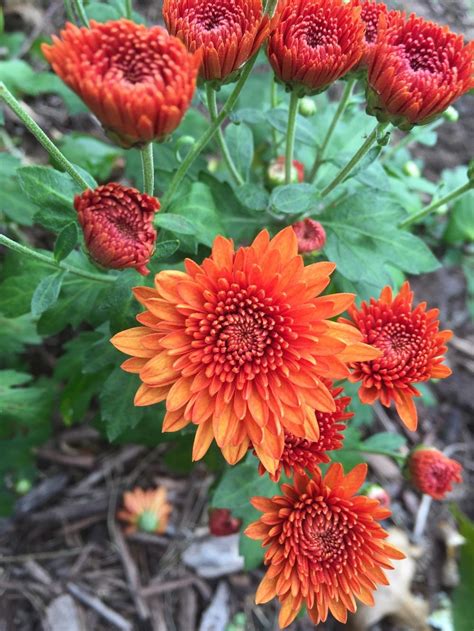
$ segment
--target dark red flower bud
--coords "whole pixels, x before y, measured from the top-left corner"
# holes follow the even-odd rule
[[[227,509],[220,508],[210,509],[209,516],[209,531],[215,536],[225,536],[233,534],[239,531],[242,523],[242,521],[232,516],[231,512]]]
[[[437,500],[442,500],[452,489],[452,483],[462,483],[462,467],[460,463],[455,460],[449,458],[435,448],[430,448],[420,447],[412,452],[408,460],[408,470],[411,483],[421,492],[428,495]]]
[[[321,223],[309,218],[307,218],[292,225],[292,227],[297,237],[298,245],[298,251],[300,254],[309,253],[321,250],[324,246],[326,242],[326,233]]]
[[[153,217],[161,206],[157,199],[132,188],[128,188],[116,183],[110,183],[93,190],[89,189],[75,198],[74,203],[84,234],[85,243],[92,259],[102,266],[113,269],[133,268],[143,275],[149,274],[147,265],[154,251],[157,233],[153,226]]]

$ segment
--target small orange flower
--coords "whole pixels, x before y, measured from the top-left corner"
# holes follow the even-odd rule
[[[377,117],[381,122],[389,121],[406,131],[416,125],[427,124],[438,116],[459,97],[474,87],[474,41],[465,45],[462,36],[455,34],[448,29],[412,14],[406,22],[398,21],[389,28],[372,56],[368,70],[368,112]]]
[[[261,0],[163,0],[163,16],[169,32],[182,40],[190,52],[202,49],[203,55],[201,74],[205,80],[214,81],[228,80],[245,62],[255,54],[268,35],[270,19],[263,11]]]
[[[154,251],[157,234],[153,226],[153,217],[160,207],[158,200],[135,189],[126,187],[116,183],[111,183],[92,190],[88,189],[83,193],[75,197],[74,204],[84,235],[85,244],[93,260],[106,268],[117,269],[133,268],[143,275],[147,275],[149,271],[146,267]]]
[[[359,66],[366,67],[373,55],[377,45],[384,39],[387,29],[398,22],[403,22],[405,17],[402,12],[395,10],[389,10],[385,4],[376,0],[353,0],[362,8],[361,18],[365,24],[365,48],[363,56]]]
[[[262,231],[250,246],[234,250],[233,242],[220,236],[215,240],[211,255],[201,265],[186,259],[184,271],[164,271],[155,276],[155,288],[141,287],[135,289],[135,296],[146,309],[137,318],[142,326],[119,333],[111,341],[119,350],[133,356],[123,364],[124,370],[140,374],[142,383],[135,398],[135,405],[150,405],[166,400],[167,411],[163,425],[163,432],[176,431],[192,423],[197,426],[193,454],[193,460],[202,459],[214,438],[229,463],[234,464],[246,455],[250,442],[268,471],[275,473],[284,447],[284,431],[315,441],[320,438],[315,411],[332,412],[336,409],[334,398],[321,379],[343,379],[349,375],[347,362],[362,361],[379,356],[381,351],[360,343],[361,335],[354,327],[328,320],[352,304],[353,294],[319,295],[329,283],[335,264],[323,262],[304,267],[303,258],[297,254],[297,238],[290,226],[270,240],[268,231]]]
[[[438,309],[426,310],[426,303],[422,303],[413,309],[413,293],[408,282],[405,282],[397,296],[393,299],[391,287],[385,287],[378,300],[372,298],[369,304],[363,302],[359,310],[353,305],[349,310],[349,314],[356,327],[362,333],[364,341],[380,349],[384,355],[373,361],[366,361],[354,364],[351,381],[362,381],[359,393],[362,402],[372,404],[378,399],[387,408],[393,400],[399,416],[408,429],[414,431],[417,426],[417,413],[413,398],[420,395],[414,384],[427,381],[432,378],[445,378],[451,374],[451,370],[442,363],[447,349],[445,345],[452,335],[450,330],[439,331]],[[341,319],[342,323],[349,324],[349,320]]]
[[[437,449],[433,448],[419,447],[410,454],[408,461],[408,470],[411,482],[419,491],[430,496],[436,500],[443,500],[447,494],[452,490],[452,483],[462,483],[462,465],[455,460],[449,458]]]
[[[378,584],[389,584],[383,569],[393,569],[390,559],[403,559],[404,555],[385,541],[388,535],[378,522],[390,516],[390,511],[380,507],[379,502],[355,494],[366,478],[367,465],[358,465],[346,476],[340,464],[332,464],[324,478],[318,470],[312,478],[296,473],[293,485],[282,484],[282,496],[252,498],[251,504],[264,514],[244,531],[252,539],[262,540],[262,547],[268,547],[264,560],[268,570],[257,591],[256,604],[264,603],[277,596],[282,605],[279,622],[281,629],[291,624],[304,604],[313,622],[317,624],[326,620],[329,610],[339,622],[346,623],[348,611],[356,611],[356,598],[368,605],[374,605],[372,593]]]
[[[140,530],[147,532],[160,533],[164,533],[167,527],[169,516],[172,510],[171,505],[166,501],[167,497],[166,490],[163,486],[152,490],[144,490],[138,487],[132,491],[124,493],[124,505],[125,509],[118,512],[118,518],[128,523],[127,532],[133,532]]]
[[[364,24],[360,17],[361,9],[352,2],[346,3],[342,0],[280,0],[274,20],[274,29],[269,38],[268,57],[277,77],[292,89],[297,89],[300,96],[316,94],[325,90],[334,82],[349,72],[361,59],[364,49]]]
[[[345,411],[351,401],[350,397],[340,396],[343,391],[342,387],[334,388],[330,382],[325,382],[334,398],[336,408],[335,412],[316,412],[316,418],[318,423],[320,435],[318,441],[311,441],[297,437],[289,433],[285,433],[285,444],[279,465],[274,475],[271,475],[272,480],[276,482],[280,479],[282,468],[287,476],[291,477],[294,471],[303,474],[307,471],[313,474],[317,469],[319,464],[331,462],[326,452],[341,449],[344,438],[341,432],[346,429],[345,421],[351,419],[355,414]],[[265,470],[260,462],[259,467],[259,474],[264,476]]]
[[[68,22],[60,37],[53,36],[53,45],[42,44],[42,51],[54,70],[69,87],[77,93],[99,120],[110,137],[125,147],[145,144],[154,140],[162,140],[176,129],[189,106],[193,96],[201,56],[189,54],[182,43],[158,26],[150,28],[123,19],[99,24],[91,20],[91,28],[78,28]]]

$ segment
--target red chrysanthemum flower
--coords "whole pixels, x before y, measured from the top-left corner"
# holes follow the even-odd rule
[[[136,318],[143,325],[118,334],[111,341],[117,348],[134,357],[123,364],[125,370],[139,374],[142,382],[135,399],[136,405],[148,405],[166,400],[167,411],[162,431],[176,431],[192,423],[197,426],[193,454],[193,460],[202,459],[214,438],[228,461],[233,464],[245,455],[251,443],[267,470],[274,474],[284,447],[284,431],[312,440],[319,440],[315,410],[332,413],[336,407],[332,395],[321,379],[348,378],[348,362],[375,358],[381,352],[360,342],[361,335],[354,327],[328,320],[352,304],[353,294],[339,294],[317,297],[329,283],[334,264],[323,262],[304,267],[303,260],[297,253],[297,240],[293,230],[288,227],[271,240],[267,231],[261,231],[250,247],[241,247],[235,253],[232,241],[219,236],[215,240],[211,256],[200,265],[190,260],[185,261],[185,271],[164,271],[155,276],[155,288],[135,288],[135,296],[147,310]]]
[[[362,333],[365,342],[379,348],[384,354],[376,360],[354,364],[351,380],[363,382],[358,392],[362,402],[371,404],[378,399],[387,408],[393,400],[399,415],[408,429],[415,430],[417,426],[417,411],[412,397],[421,395],[413,384],[427,381],[432,378],[445,378],[451,374],[451,370],[442,363],[447,349],[445,345],[452,335],[450,330],[439,331],[438,309],[426,310],[426,303],[422,303],[413,309],[413,293],[408,282],[405,281],[398,295],[393,299],[391,287],[385,287],[378,300],[372,298],[369,304],[363,302],[360,309],[353,306],[349,309],[349,314],[358,330]],[[341,319],[345,324],[350,321]]]
[[[397,23],[402,23],[406,17],[402,12],[395,10],[389,10],[385,4],[376,0],[354,0],[356,4],[361,7],[361,18],[365,24],[365,47],[363,56],[359,66],[366,67],[375,51],[377,44],[383,41],[387,29]]]
[[[91,20],[91,28],[80,28],[68,23],[61,33],[61,38],[53,36],[53,45],[42,45],[43,53],[61,79],[77,93],[99,120],[110,137],[125,147],[144,144],[156,140],[161,140],[175,130],[189,106],[193,96],[201,55],[191,55],[178,39],[171,36],[161,27],[148,28],[123,19],[99,24]]]
[[[343,391],[342,387],[334,388],[330,382],[325,382],[335,401],[336,408],[334,412],[315,412],[320,434],[318,441],[310,441],[303,438],[297,437],[290,433],[285,433],[285,443],[280,462],[275,474],[271,475],[272,480],[276,482],[280,479],[282,468],[288,477],[292,476],[294,471],[303,474],[305,470],[311,473],[315,473],[319,464],[331,462],[326,452],[337,450],[342,447],[344,436],[340,433],[346,429],[345,421],[351,419],[355,414],[345,411],[351,401],[351,397],[340,396]],[[265,469],[260,462],[259,467],[260,476],[265,474]]]
[[[242,520],[235,518],[228,509],[215,508],[210,510],[209,515],[209,529],[211,534],[215,536],[227,536],[239,532],[242,522]]]
[[[245,532],[249,538],[263,540],[261,545],[268,548],[264,559],[268,570],[257,591],[256,604],[267,602],[277,595],[282,605],[278,622],[283,629],[293,621],[304,604],[315,625],[326,620],[329,610],[339,622],[347,622],[347,611],[356,611],[356,598],[368,605],[374,605],[372,593],[378,584],[388,584],[383,568],[392,570],[391,559],[403,559],[404,555],[385,541],[388,535],[377,522],[390,516],[390,511],[380,507],[379,503],[366,497],[354,495],[366,477],[367,465],[358,465],[345,477],[341,464],[332,464],[324,478],[317,470],[312,480],[305,475],[295,474],[294,485],[282,484],[283,495],[271,498],[259,497],[250,500],[253,506],[264,513],[260,519],[249,526]]]
[[[269,188],[272,189],[278,186],[285,184],[286,179],[285,158],[283,155],[270,162],[266,174],[266,182]],[[304,180],[304,165],[300,162],[296,160],[292,161],[291,175],[290,179],[291,183],[302,183]]]
[[[407,21],[397,21],[387,32],[370,60],[368,71],[368,112],[376,116],[382,122],[389,121],[402,129],[409,130],[415,125],[426,124],[432,121],[459,97],[474,87],[474,41],[465,45],[462,36],[451,32],[448,27],[443,27],[412,14]]]
[[[323,92],[331,84],[349,72],[360,60],[364,50],[364,35],[365,27],[360,17],[361,9],[352,2],[346,3],[342,0],[280,0],[275,17],[274,29],[269,38],[268,57],[278,79],[293,89],[297,89],[300,95]]]
[[[298,250],[300,254],[310,253],[318,251],[322,249],[326,242],[326,233],[321,223],[309,218],[303,220],[295,223],[292,226],[298,240]]]
[[[201,74],[205,80],[220,81],[228,79],[250,58],[256,53],[268,35],[270,22],[269,16],[264,14],[261,0],[163,0],[163,16],[169,32],[183,41],[189,51],[203,50]]]
[[[167,497],[166,489],[162,487],[150,490],[144,490],[138,487],[132,491],[124,493],[124,509],[118,512],[118,518],[128,523],[127,532],[131,533],[138,530],[160,534],[165,532],[168,524],[169,516],[172,510],[172,506],[166,501]]]
[[[437,449],[420,447],[411,453],[408,460],[408,470],[411,482],[421,492],[428,495],[437,500],[442,500],[452,489],[453,483],[462,483],[462,465],[455,460],[449,458]]]
[[[89,189],[75,198],[74,205],[83,230],[85,243],[92,259],[104,267],[114,269],[134,268],[143,275],[149,274],[147,265],[154,251],[157,234],[153,226],[154,215],[161,208],[158,200],[133,188],[128,188],[116,183],[109,183],[93,190]]]

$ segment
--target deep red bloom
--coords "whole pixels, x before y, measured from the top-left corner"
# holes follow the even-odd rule
[[[125,187],[115,182],[99,187],[93,190],[89,189],[75,198],[74,203],[84,234],[86,246],[92,258],[102,266],[114,269],[134,268],[145,276],[150,271],[146,267],[154,251],[157,234],[153,226],[153,217],[160,207],[159,201],[155,198],[142,193],[135,189]]]
[[[382,41],[385,36],[386,30],[397,22],[403,22],[405,18],[404,14],[399,11],[393,10],[389,10],[385,4],[376,0],[355,0],[356,4],[362,7],[361,17],[366,26],[365,31],[365,47],[363,56],[359,66],[366,67],[374,52],[378,43]]]
[[[301,95],[318,93],[327,89],[329,85],[349,72],[360,60],[364,50],[364,24],[360,17],[361,9],[352,2],[346,3],[342,0],[280,0],[275,17],[273,31],[269,37],[268,56],[271,64],[278,78]]]
[[[278,186],[285,184],[285,156],[280,156],[269,164],[266,175],[267,184],[271,190],[272,189]],[[304,180],[304,165],[300,162],[296,160],[292,160],[291,179],[291,183],[302,183]]]
[[[408,282],[405,282],[397,296],[393,299],[391,287],[385,287],[378,300],[372,298],[369,304],[362,302],[360,309],[352,306],[347,310],[354,324],[363,335],[364,341],[383,351],[382,357],[372,361],[354,363],[351,380],[363,382],[359,390],[360,400],[371,405],[377,398],[387,408],[393,399],[401,419],[408,429],[415,430],[417,426],[417,411],[412,397],[421,395],[413,384],[427,381],[432,378],[445,378],[451,374],[451,370],[442,364],[446,350],[445,342],[453,335],[449,330],[439,331],[438,309],[426,310],[426,303],[422,303],[413,309],[413,293]],[[341,322],[349,323],[346,319]]]
[[[91,28],[78,28],[68,22],[60,38],[53,36],[53,45],[42,45],[43,53],[61,79],[77,93],[99,120],[110,137],[126,147],[143,144],[156,140],[161,140],[175,130],[189,106],[194,93],[200,59],[200,55],[191,55],[179,40],[171,36],[162,28],[157,26],[150,28],[123,19],[99,24],[91,20]]]
[[[442,500],[452,489],[452,483],[462,483],[462,467],[460,463],[455,460],[449,458],[435,448],[425,448],[421,447],[412,452],[408,460],[408,469],[411,481],[414,486],[423,493],[428,495],[437,500]]]
[[[326,242],[326,233],[321,223],[309,218],[307,218],[292,225],[293,230],[296,234],[298,242],[298,250],[300,254],[309,253],[321,250],[324,246]]]
[[[240,529],[242,521],[232,516],[231,512],[227,509],[221,508],[215,508],[210,510],[209,515],[209,529],[212,535],[217,536],[227,536],[238,532]]]
[[[280,627],[286,627],[293,621],[304,603],[314,624],[326,620],[329,610],[339,622],[347,622],[347,611],[356,611],[356,598],[368,605],[374,605],[372,593],[378,584],[388,584],[384,569],[392,569],[391,559],[402,559],[404,555],[385,541],[388,535],[377,522],[390,516],[390,511],[381,507],[377,501],[355,494],[366,477],[367,465],[358,465],[345,477],[341,464],[333,464],[323,478],[318,470],[312,479],[296,473],[293,485],[282,484],[283,495],[271,498],[257,497],[251,500],[253,506],[264,513],[260,519],[249,526],[245,532],[251,539],[262,539],[262,546],[268,547],[264,560],[268,570],[257,591],[256,603],[265,603],[277,595],[282,605],[279,618]]]
[[[202,49],[203,57],[201,75],[206,80],[226,80],[256,53],[268,35],[270,19],[268,15],[264,14],[261,0],[163,0],[163,14],[168,30],[182,40],[190,52]]]
[[[351,401],[351,397],[339,396],[344,392],[342,387],[334,388],[329,382],[325,381],[335,401],[336,407],[334,412],[322,412],[316,411],[316,418],[318,423],[320,434],[318,442],[294,436],[290,433],[285,433],[285,444],[278,468],[274,474],[270,476],[275,482],[280,479],[282,468],[287,476],[291,477],[295,471],[304,475],[305,470],[311,473],[315,473],[319,464],[331,462],[326,452],[337,450],[342,447],[344,436],[340,433],[346,429],[345,421],[351,419],[355,414],[345,411]],[[259,467],[259,475],[264,475],[266,471],[260,462]]]
[[[388,29],[383,39],[379,44],[369,63],[368,74],[368,112],[376,116],[381,121],[390,121],[402,129],[410,130],[414,124],[427,124],[439,115],[459,97],[474,87],[473,68],[474,41],[464,45],[463,36],[455,34],[448,29],[412,14],[406,22],[398,21]]]

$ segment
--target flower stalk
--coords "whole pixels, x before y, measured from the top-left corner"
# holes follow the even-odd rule
[[[71,265],[62,261],[58,262],[54,259],[33,249],[19,243],[11,239],[4,235],[0,235],[0,244],[23,255],[33,258],[53,268],[62,270],[81,277],[98,282],[109,283],[113,283],[116,281],[116,277],[86,271]]]
[[[125,0],[125,17],[128,19],[132,19],[132,14],[133,10],[132,5],[132,0]]]
[[[324,156],[330,141],[338,123],[345,111],[350,100],[356,83],[356,79],[352,79],[347,82],[337,109],[329,127],[319,150],[316,155],[315,161],[311,170],[309,177],[309,182],[313,183],[315,181],[318,171],[324,160]]]
[[[222,155],[224,162],[236,185],[240,186],[244,184],[244,181],[239,172],[233,160],[226,142],[224,136],[221,126],[219,125],[216,132],[216,136]],[[216,91],[210,82],[207,82],[206,87],[206,94],[208,108],[212,123],[213,121],[214,123],[218,116],[217,102],[216,95]]]
[[[143,178],[143,188],[145,193],[151,196],[155,195],[154,194],[154,165],[153,148],[153,144],[154,143],[150,142],[141,149],[141,155]]]
[[[291,94],[289,108],[288,118],[287,139],[285,159],[285,184],[291,184],[291,177],[295,142],[296,126],[299,98],[298,93],[294,90]]]
[[[469,181],[464,184],[445,196],[427,206],[416,213],[409,217],[399,224],[399,228],[406,228],[422,219],[432,212],[445,204],[449,204],[450,203],[470,190],[474,189],[474,183]]]
[[[87,182],[72,164],[53,143],[37,123],[33,119],[22,107],[18,101],[8,89],[3,82],[0,82],[0,99],[12,110],[48,153],[53,161],[60,165],[64,171],[68,173],[79,186],[84,190],[90,188]]]
[[[75,10],[80,20],[85,27],[89,28],[90,25],[82,0],[72,0],[72,3]]]

